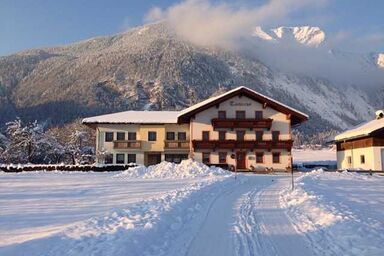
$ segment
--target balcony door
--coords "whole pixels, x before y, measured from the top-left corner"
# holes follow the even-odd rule
[[[240,151],[236,153],[236,161],[237,167],[235,168],[240,169],[246,169],[246,152],[240,152]]]

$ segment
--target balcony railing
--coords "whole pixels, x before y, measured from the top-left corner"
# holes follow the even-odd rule
[[[192,142],[195,150],[204,149],[210,149],[214,150],[219,149],[232,149],[230,150],[239,149],[247,149],[251,150],[258,149],[265,149],[269,150],[274,149],[286,149],[288,150],[292,148],[293,142],[292,140],[267,141],[243,140],[245,141],[229,140],[211,140],[207,141],[201,140],[193,140]]]
[[[247,129],[261,128],[270,129],[272,124],[273,119],[267,118],[269,119],[254,119],[250,118],[244,119],[240,119],[232,118],[234,119],[229,118],[223,119],[215,118],[211,120],[214,129],[219,128],[232,128],[230,129],[237,128],[249,128]]]
[[[120,141],[113,141],[114,149],[140,149],[141,147],[141,141],[137,140],[122,140]]]
[[[165,140],[165,149],[189,149],[190,146],[189,141],[179,140]]]

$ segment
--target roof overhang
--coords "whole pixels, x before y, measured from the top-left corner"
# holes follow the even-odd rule
[[[178,117],[178,123],[185,123],[190,121],[190,118],[194,117],[196,114],[214,106],[216,106],[223,102],[232,98],[236,96],[244,96],[256,101],[262,104],[266,107],[274,108],[275,110],[285,114],[290,115],[291,121],[291,125],[295,126],[308,120],[309,116],[301,112],[285,105],[266,96],[256,92],[248,88],[244,87],[239,87],[226,93],[211,100],[208,99],[206,104],[202,104],[202,105],[196,108],[191,107],[181,112],[183,113]],[[187,110],[190,109],[190,111]]]

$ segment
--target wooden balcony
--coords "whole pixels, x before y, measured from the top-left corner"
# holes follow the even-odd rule
[[[264,149],[268,150],[275,149],[284,149],[289,150],[292,148],[293,142],[292,140],[267,141],[243,140],[245,141],[229,140],[222,140],[224,141],[216,140],[211,140],[207,141],[199,140],[192,140],[194,150],[205,149],[209,149],[213,150],[222,149],[228,149],[232,150],[239,149],[249,149],[247,150]]]
[[[165,149],[171,150],[172,149],[185,149],[185,150],[189,149],[190,146],[189,141],[179,140],[165,140]]]
[[[114,141],[113,143],[114,147],[112,148],[117,149],[141,149],[141,141],[137,140],[122,140],[120,141]]]
[[[252,129],[257,128],[270,129],[272,124],[273,119],[267,118],[269,119],[253,119],[255,118],[239,119],[234,118],[232,119],[230,118],[222,119],[215,118],[211,120],[214,129],[221,128],[228,128],[232,129],[237,128],[243,128]]]

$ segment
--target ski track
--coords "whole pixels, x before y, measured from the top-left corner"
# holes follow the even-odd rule
[[[314,255],[314,251],[309,248],[306,237],[298,233],[284,210],[280,208],[279,195],[283,187],[289,186],[290,182],[288,177],[280,177],[274,179],[274,183],[263,190],[255,189],[245,194],[240,200],[240,206],[238,210],[238,219],[235,225],[235,239],[236,255],[244,255],[246,256],[261,255],[265,256],[270,255],[304,255],[302,256]]]
[[[238,184],[224,191],[212,201],[206,216],[188,248],[186,255],[190,256],[197,255],[201,256],[208,255],[242,255],[246,256],[261,255],[265,256],[272,255],[304,255],[302,256],[314,255],[314,252],[308,247],[308,243],[305,236],[299,234],[291,223],[284,210],[280,208],[279,198],[279,194],[282,188],[290,185],[290,179],[286,176],[263,176],[240,176]]]

